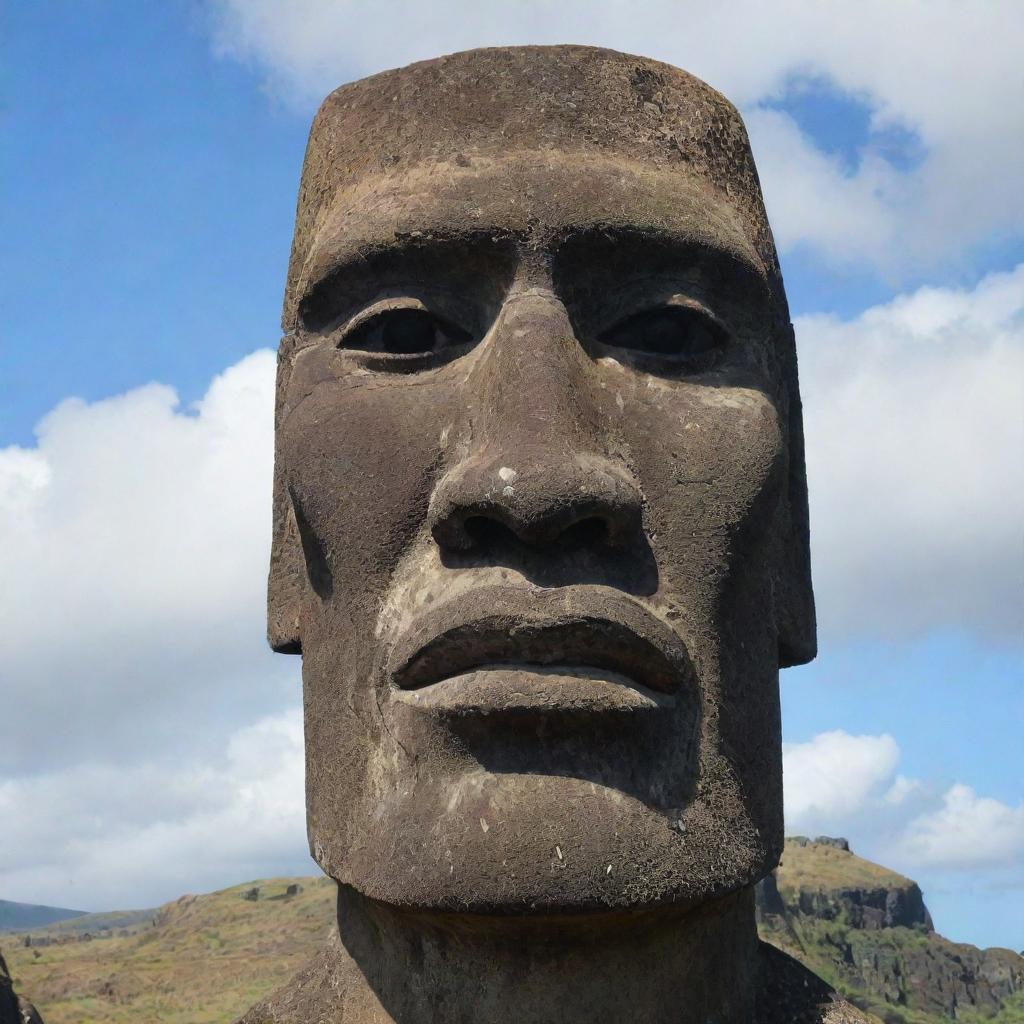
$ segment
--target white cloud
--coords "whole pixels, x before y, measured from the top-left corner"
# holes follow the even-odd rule
[[[904,804],[912,797],[922,792],[922,784],[919,780],[911,779],[901,775],[896,777],[891,786],[884,792],[883,799],[885,803],[894,806],[899,806]]]
[[[838,730],[819,734],[806,743],[788,743],[784,745],[784,778],[787,831],[796,832],[811,825],[822,830],[838,821],[848,820],[863,808],[869,800],[878,800],[891,783],[900,755],[898,746],[892,736],[853,736]]]
[[[0,643],[0,676],[4,681],[4,714],[0,723],[0,767],[17,771],[75,763],[88,756],[130,760],[159,746],[179,752],[220,746],[225,732],[296,699],[296,663],[271,655],[264,642],[264,595],[269,536],[274,356],[260,351],[217,377],[195,409],[180,410],[173,390],[154,384],[90,405],[74,399],[63,402],[40,423],[35,449],[0,449]]]
[[[837,263],[860,262],[894,275],[956,259],[991,234],[1012,238],[1024,229],[1024,134],[1019,129],[1019,41],[1024,33],[1024,7],[1013,0],[985,0],[971,5],[945,0],[905,7],[869,0],[853,9],[789,0],[770,5],[751,0],[728,5],[654,0],[639,15],[633,4],[568,0],[555,6],[536,0],[487,4],[442,0],[428,6],[408,0],[384,0],[370,8],[350,0],[214,0],[210,6],[216,48],[223,54],[258,63],[270,76],[271,88],[307,107],[342,82],[404,63],[474,46],[528,43],[586,42],[647,55],[687,68],[713,84],[748,111],[773,224],[784,244],[810,243]],[[897,127],[915,134],[925,154],[919,167],[903,170],[886,161],[883,149],[867,140],[859,167],[850,175],[816,149],[783,114],[757,109],[764,101],[777,100],[808,76],[824,80],[870,109],[873,131]]]
[[[889,734],[853,736],[838,730],[822,733],[805,742],[784,744],[784,784],[787,833],[840,834],[854,837],[858,852],[921,879],[921,872],[990,870],[989,881],[994,884],[1002,871],[1020,868],[1024,854],[1024,802],[1014,808],[994,798],[978,796],[971,787],[956,783],[940,794],[920,781],[896,774],[902,752]]]
[[[992,865],[1020,865],[1024,858],[1024,802],[1013,808],[995,799],[978,796],[971,787],[957,784],[951,787],[943,796],[941,806],[917,817],[910,823],[896,845],[897,856],[921,866],[949,869],[969,869]]]
[[[754,108],[745,117],[764,190],[766,205],[778,248],[784,252],[804,243],[816,246],[840,265],[878,262],[886,272],[894,271],[893,256],[906,254],[906,240],[895,236],[906,233],[906,225],[894,214],[900,194],[907,191],[906,177],[881,160],[866,160],[854,175],[844,170],[838,157],[822,152],[787,113],[773,108]]]
[[[101,402],[64,401],[39,424],[37,447],[0,449],[0,676],[4,686],[0,719],[0,813],[5,837],[0,847],[0,892],[7,898],[98,908],[154,904],[181,894],[275,873],[311,870],[305,851],[298,660],[272,655],[265,642],[265,584],[269,549],[275,354],[261,350],[219,374],[195,408],[181,408],[172,389],[152,384]]]
[[[89,764],[0,783],[0,818],[4,823],[5,843],[0,858],[0,889],[8,898],[91,909],[155,905],[188,891],[202,891],[276,874],[311,873],[314,867],[305,851],[302,714],[296,708],[243,728],[232,735],[222,756],[169,769],[168,765],[143,760],[127,772],[104,764]]]
[[[1021,948],[1021,907],[1024,894],[1024,802],[1013,807],[990,797],[978,796],[972,788],[956,783],[943,791],[933,785],[896,774],[901,751],[890,736],[852,736],[840,730],[816,735],[810,741],[784,745],[786,834],[847,836],[855,854],[912,878],[920,885],[939,931],[955,941]]]
[[[1018,641],[1022,632],[1024,561],[1021,513],[1024,503],[1024,267],[988,276],[972,290],[924,288],[845,322],[830,316],[802,317],[796,322],[805,410],[814,568],[820,627],[825,639],[877,635],[898,639],[946,626],[1008,641]]]

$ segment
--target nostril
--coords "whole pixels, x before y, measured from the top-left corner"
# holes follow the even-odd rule
[[[567,547],[596,547],[608,545],[610,539],[610,535],[607,522],[603,518],[592,516],[575,521],[563,530],[558,539],[558,543]]]
[[[508,550],[524,543],[532,547],[557,547],[565,549],[575,549],[604,547],[610,543],[611,533],[608,523],[601,516],[589,516],[571,522],[561,530],[551,521],[529,525],[521,523],[511,525],[498,518],[485,515],[471,515],[464,520],[462,527],[470,546],[479,550]]]
[[[517,540],[515,532],[508,526],[499,520],[482,515],[475,515],[467,518],[463,524],[463,528],[469,540],[471,546],[483,549],[496,548],[506,548],[514,544]]]
[[[642,501],[638,486],[628,471],[599,456],[575,454],[568,459],[553,458],[551,464],[521,466],[517,472],[506,467],[507,460],[477,455],[451,470],[439,483],[431,499],[429,513],[430,530],[439,547],[451,551],[513,550],[524,546],[541,550],[566,549],[578,552],[628,544],[642,533]]]

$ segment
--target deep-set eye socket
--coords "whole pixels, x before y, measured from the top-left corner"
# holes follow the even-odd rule
[[[673,364],[705,366],[711,364],[728,342],[728,332],[709,312],[691,305],[665,305],[630,315],[599,335],[598,341],[605,346],[659,359]]]
[[[422,306],[389,305],[383,308],[371,310],[344,333],[337,344],[339,348],[377,354],[410,357],[425,356],[472,343],[472,334]]]
[[[389,365],[406,372],[431,366],[437,358],[455,357],[473,343],[474,335],[418,300],[398,297],[384,300],[364,310],[338,332],[335,343],[339,349],[375,356],[380,368],[387,369]],[[598,335],[597,340],[602,348],[618,350],[635,356],[639,364],[648,363],[651,370],[699,371],[710,368],[724,349],[729,335],[722,324],[702,306],[687,302],[674,301],[629,315]]]

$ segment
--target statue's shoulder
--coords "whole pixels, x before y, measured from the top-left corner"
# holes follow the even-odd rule
[[[339,980],[336,975],[337,959],[328,948],[321,952],[301,970],[283,985],[251,1008],[235,1024],[341,1024],[341,1019],[337,1017]]]
[[[860,1010],[844,1000],[823,980],[793,958],[767,943],[761,942],[761,969],[762,973],[757,1024],[880,1024],[877,1018]]]
[[[846,1002],[820,978],[797,961],[769,944],[761,943],[761,980],[756,1024],[881,1024],[877,1019]],[[247,1011],[235,1024],[342,1024],[339,995],[347,986],[339,960],[329,946],[279,989]]]

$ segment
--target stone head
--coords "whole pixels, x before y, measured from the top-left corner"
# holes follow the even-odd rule
[[[778,668],[813,658],[815,642],[801,420],[793,337],[776,255],[746,134],[734,106],[696,78],[665,64],[610,51],[564,45],[471,51],[391,71],[337,89],[319,109],[306,153],[287,285],[277,391],[274,531],[268,627],[274,649],[303,655],[309,840],[326,873],[374,900],[425,910],[529,915],[699,904],[750,885],[774,866],[783,843]]]

